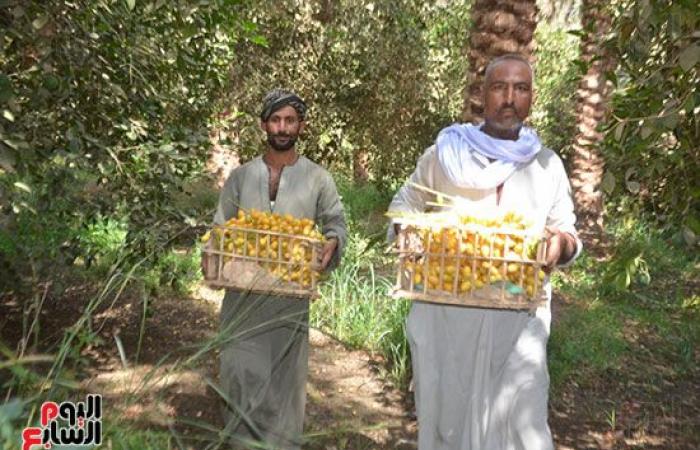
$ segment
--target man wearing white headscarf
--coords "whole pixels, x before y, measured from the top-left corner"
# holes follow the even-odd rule
[[[547,369],[546,348],[551,322],[551,287],[547,276],[543,287],[548,301],[533,314],[526,311],[495,310],[415,302],[407,320],[407,332],[412,356],[418,424],[419,450],[552,450],[553,444],[547,420],[549,378]],[[548,236],[546,270],[571,263],[583,248],[575,230],[575,218],[570,185],[562,161],[553,151],[542,146],[534,130],[522,125],[532,104],[532,70],[527,60],[517,55],[506,55],[493,60],[487,67],[484,84],[484,124],[456,124],[443,129],[432,146],[420,158],[410,182],[447,194],[464,198],[476,209],[519,212]],[[431,195],[406,183],[396,194],[389,208],[392,212],[424,212]],[[395,225],[388,230],[391,239],[398,230]]]

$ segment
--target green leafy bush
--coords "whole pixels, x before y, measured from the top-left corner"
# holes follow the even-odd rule
[[[565,29],[552,27],[545,22],[539,22],[534,38],[537,43],[535,69],[535,101],[529,118],[544,144],[558,152],[565,158],[574,136],[576,124],[575,109],[575,101],[571,93],[575,92],[580,75],[580,68],[574,63],[579,55],[579,39]]]
[[[110,218],[97,217],[93,223],[88,224],[78,238],[83,247],[85,254],[89,261],[95,261],[100,266],[107,267],[114,263],[126,245],[127,229],[126,223]]]
[[[201,173],[210,144],[207,125],[222,108],[221,92],[229,85],[229,69],[235,59],[234,46],[242,36],[254,36],[254,26],[243,27],[234,7],[236,0],[217,0],[195,3],[186,0],[146,2],[116,2],[80,0],[73,2],[10,2],[14,6],[0,10],[0,226],[13,236],[31,223],[33,236],[63,235],[41,248],[47,255],[32,255],[40,245],[17,245],[2,258],[12,271],[23,273],[26,260],[43,259],[48,263],[34,275],[50,279],[52,267],[60,267],[51,256],[59,250],[74,258],[93,251],[95,230],[89,230],[82,242],[75,238],[82,224],[100,220],[122,220],[128,227],[128,243],[137,254],[166,250],[174,228],[203,210],[183,212],[173,209],[172,200],[189,180]]]
[[[616,57],[619,64],[618,69],[609,76],[615,87],[612,104],[613,114],[605,138],[605,154],[607,170],[605,187],[611,199],[615,215],[634,215],[641,209],[654,215],[657,226],[676,230],[681,229],[689,246],[700,244],[700,189],[697,182],[700,169],[700,125],[698,111],[700,96],[697,88],[700,83],[700,37],[697,33],[700,23],[696,4],[690,2],[626,0],[617,2],[612,31],[606,44]]]
[[[638,218],[626,218],[612,223],[610,227],[614,241],[614,251],[602,274],[604,293],[629,291],[643,304],[653,307],[678,307],[683,303],[688,287],[692,285],[692,279],[698,275],[697,256],[688,251],[683,239],[667,231],[655,229],[653,219],[642,216]]]
[[[265,37],[266,47],[263,51],[253,42],[243,43],[240,48],[241,64],[234,73],[234,83],[238,88],[230,96],[235,111],[245,113],[230,124],[239,139],[238,149],[244,161],[258,154],[261,146],[258,116],[262,97],[269,88],[284,86],[296,90],[311,106],[302,146],[303,152],[312,159],[345,174],[352,173],[354,155],[362,153],[368,157],[369,171],[375,180],[389,184],[396,177],[404,178],[413,167],[416,159],[434,139],[438,130],[456,119],[460,113],[466,58],[461,57],[462,48],[468,37],[464,31],[462,19],[468,16],[468,3],[460,0],[449,6],[408,1],[368,3],[354,0],[338,2],[308,0],[280,7],[277,2],[266,0],[240,12],[246,21],[257,23]]]
[[[152,266],[147,268],[142,275],[146,288],[153,292],[163,294],[162,289],[172,289],[175,293],[186,294],[193,285],[197,281],[201,278],[200,263],[200,255],[199,251],[185,251],[173,249],[168,253],[162,255],[158,259]]]

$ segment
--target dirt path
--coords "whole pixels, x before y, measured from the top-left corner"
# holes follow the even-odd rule
[[[218,357],[216,350],[203,348],[216,334],[221,294],[202,289],[191,297],[165,297],[149,300],[143,340],[138,344],[144,306],[138,295],[131,293],[98,312],[92,320],[92,334],[82,337],[89,342],[79,357],[78,373],[85,391],[103,393],[106,421],[113,423],[126,422],[141,429],[175,431],[180,437],[182,448],[200,450],[219,439],[221,402],[214,388],[217,377]],[[695,373],[679,379],[666,375],[660,361],[639,359],[639,367],[624,367],[586,386],[568,385],[550,399],[550,422],[557,450],[672,450],[694,450],[700,447],[700,380]],[[306,432],[310,442],[303,448],[310,450],[415,449],[416,425],[412,409],[400,392],[382,380],[375,364],[365,352],[352,350],[317,330],[310,330],[311,345],[307,394]],[[48,298],[41,313],[41,351],[51,351],[51,345],[59,342],[64,330],[78,318],[91,294],[73,287],[57,298]],[[0,340],[14,347],[21,337],[22,317],[20,303],[10,297],[0,298]],[[566,313],[566,307],[554,310],[555,316]],[[122,346],[125,359],[120,358],[117,342]],[[649,348],[656,344],[651,341],[642,343]]]
[[[108,342],[108,336],[118,334],[128,360],[133,361],[138,342],[139,307],[132,304],[117,306],[110,311],[103,332],[105,344],[91,349],[93,358],[100,361],[83,385],[86,391],[103,393],[106,404],[118,416],[142,427],[154,426],[179,430],[186,448],[198,449],[197,444],[187,442],[199,434],[209,442],[217,440],[215,431],[223,426],[219,414],[222,402],[212,386],[216,379],[217,351],[210,351],[189,365],[186,358],[197,351],[197,345],[183,350],[189,344],[208,341],[216,334],[221,293],[202,288],[191,298],[163,298],[153,301],[138,365],[123,366],[114,342]],[[307,394],[306,434],[309,440],[304,449],[415,449],[416,424],[412,414],[406,411],[405,400],[400,392],[383,381],[375,364],[365,352],[353,350],[313,328],[310,332],[310,355]],[[165,362],[160,361],[166,351],[174,352]],[[96,321],[106,318],[98,314]]]

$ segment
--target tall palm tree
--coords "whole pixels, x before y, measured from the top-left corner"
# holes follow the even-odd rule
[[[602,228],[603,201],[601,187],[604,168],[604,161],[600,146],[604,136],[598,129],[607,116],[611,86],[606,77],[606,73],[613,68],[613,60],[602,44],[606,34],[611,30],[611,16],[606,9],[604,2],[597,0],[582,0],[581,17],[584,34],[581,40],[581,59],[587,66],[587,71],[580,81],[577,96],[576,114],[577,118],[577,133],[574,138],[571,160],[571,179],[577,211],[583,227],[595,232],[600,232]]]
[[[463,112],[463,118],[464,122],[481,121],[483,117],[482,89],[484,72],[489,61],[495,57],[509,53],[517,53],[532,59],[534,44],[533,38],[537,22],[537,8],[535,0],[476,0],[472,7],[473,27],[470,36],[470,48],[468,52],[469,67],[469,78],[467,82]]]

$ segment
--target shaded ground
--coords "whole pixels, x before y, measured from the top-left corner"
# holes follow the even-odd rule
[[[132,292],[110,306],[98,311],[92,322],[93,333],[81,336],[89,344],[81,356],[83,377],[81,383],[85,391],[103,393],[107,421],[126,421],[144,429],[174,430],[180,434],[184,448],[199,449],[205,446],[197,438],[209,443],[217,440],[217,432],[222,426],[219,414],[221,402],[213,387],[216,377],[217,353],[201,347],[216,334],[218,309],[217,294],[204,289],[191,298],[162,298],[149,300],[143,338],[138,344],[144,303]],[[679,374],[668,370],[667,361],[654,360],[650,351],[646,357],[642,352],[632,365],[607,374],[582,386],[566,385],[550,399],[550,423],[558,450],[607,449],[700,449],[700,377],[698,373]],[[312,330],[306,431],[311,440],[306,449],[415,449],[416,426],[412,407],[403,394],[384,382],[378,374],[377,365],[365,352],[351,350],[320,332]],[[85,290],[71,288],[60,297],[48,295],[42,307],[39,351],[59,341],[65,328],[76,320],[92,294]],[[15,348],[22,335],[22,313],[20,305],[9,295],[0,299],[0,339]],[[641,352],[654,346],[654,334],[635,336]],[[566,314],[567,300],[560,298],[555,301],[555,316]],[[119,354],[117,342],[122,344],[126,367]],[[698,359],[698,349],[691,349],[692,357]]]
[[[634,358],[625,361],[625,366],[609,370],[598,378],[585,380],[581,385],[571,382],[562,387],[550,399],[550,413],[549,420],[558,450],[700,450],[700,374],[697,364],[689,364],[686,370],[675,370],[680,355],[670,354],[660,357],[659,346],[660,337],[651,330],[640,332],[639,327],[630,326],[626,333],[626,340],[635,348]],[[556,295],[553,302],[554,328],[558,317],[565,315],[567,308],[573,307],[568,299]],[[700,361],[700,348],[692,348],[688,360]]]
[[[222,402],[215,390],[218,365],[218,351],[202,347],[216,335],[220,293],[201,288],[201,294],[188,298],[162,298],[150,301],[144,335],[139,346],[139,335],[144,303],[129,295],[94,316],[92,343],[83,353],[87,365],[84,369],[86,377],[81,382],[82,391],[103,394],[106,421],[130,423],[145,429],[176,430],[185,448],[198,449],[218,440],[217,432],[223,425],[220,416]],[[401,392],[382,381],[377,366],[365,352],[351,350],[317,330],[311,330],[306,426],[309,443],[304,449],[412,449],[416,431],[415,422]],[[45,301],[41,315],[46,345],[60,339],[64,327],[78,317],[90,294],[74,290],[69,297]],[[4,320],[0,320],[1,337],[4,342],[17,342],[21,336],[21,309],[9,298],[5,298],[2,305]],[[125,358],[125,365],[118,349],[117,339],[121,344]]]

